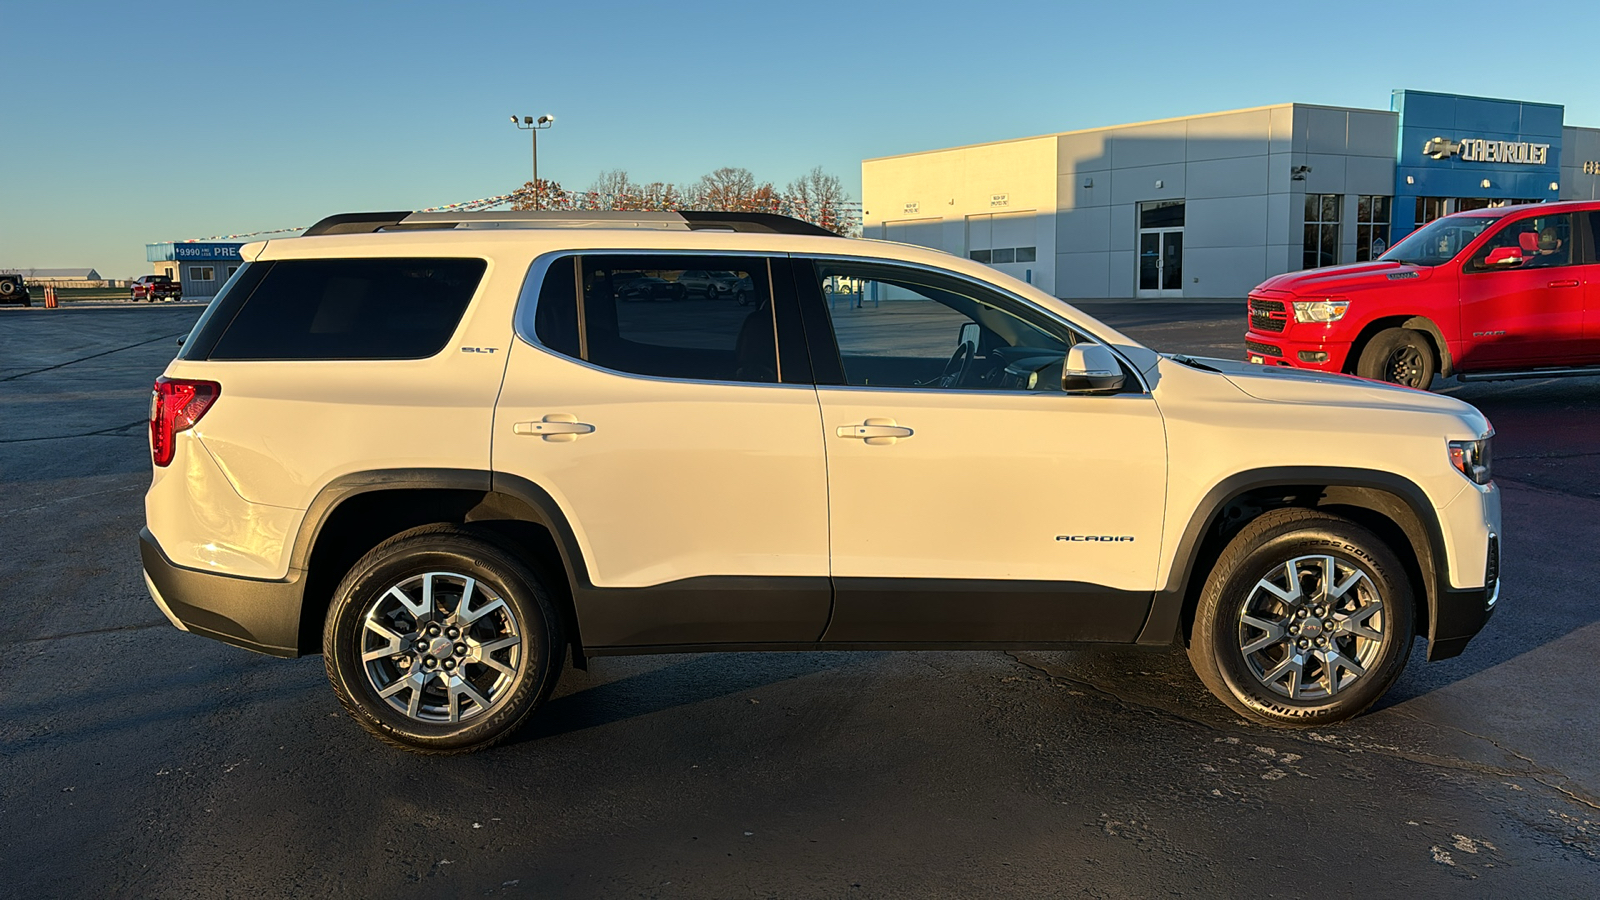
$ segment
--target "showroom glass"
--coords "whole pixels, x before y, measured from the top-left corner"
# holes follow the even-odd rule
[[[1436,266],[1454,259],[1463,249],[1497,221],[1499,217],[1481,216],[1464,216],[1437,219],[1407,236],[1383,255],[1383,259],[1414,265]]]
[[[1307,193],[1305,203],[1304,233],[1303,240],[1303,269],[1311,269],[1337,264],[1340,238],[1341,209],[1344,195],[1332,194],[1313,194]]]
[[[822,285],[847,385],[867,387],[976,390],[1061,391],[1063,357],[1075,339],[1070,330],[1035,312],[1023,312],[1020,303],[957,278],[893,266],[819,261],[815,272]]]
[[[1556,214],[1519,219],[1511,222],[1493,234],[1475,253],[1465,269],[1470,272],[1475,272],[1557,267],[1573,264],[1573,218],[1571,214]],[[1521,262],[1514,265],[1487,265],[1487,259],[1492,252],[1503,248],[1517,248],[1521,253]]]
[[[1448,198],[1438,197],[1418,197],[1415,201],[1414,220],[1419,226],[1436,220],[1448,214]]]
[[[777,382],[779,372],[767,261],[758,257],[673,256],[653,255],[596,255],[560,258],[553,262],[541,287],[534,319],[535,337],[548,349],[619,372],[658,377],[714,381]]]
[[[1391,218],[1391,197],[1381,195],[1359,195],[1357,205],[1357,221],[1356,262],[1367,261],[1380,257],[1388,248]]]
[[[234,312],[224,320],[221,310],[213,320],[227,324],[208,354],[214,360],[415,359],[430,357],[441,351],[455,330],[487,267],[482,259],[371,258],[286,260],[241,270],[241,278],[227,296],[227,305]],[[247,286],[242,273],[257,272],[260,276]],[[204,344],[209,325],[198,335]],[[222,295],[213,304],[224,306]],[[237,288],[252,287],[246,295]]]

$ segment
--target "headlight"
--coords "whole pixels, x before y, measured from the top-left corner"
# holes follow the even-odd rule
[[[1451,464],[1466,477],[1478,484],[1489,484],[1492,480],[1492,457],[1490,445],[1493,434],[1492,430],[1486,437],[1475,441],[1450,441],[1448,445]]]
[[[1347,299],[1337,298],[1330,298],[1325,300],[1309,301],[1293,301],[1295,320],[1300,323],[1333,322],[1338,321],[1344,317],[1351,303]]]

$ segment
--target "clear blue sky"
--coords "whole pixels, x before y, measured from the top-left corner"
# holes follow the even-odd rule
[[[145,272],[144,243],[305,224],[340,211],[418,208],[503,193],[529,178],[528,137],[510,126],[510,114],[556,114],[556,126],[540,136],[541,174],[583,188],[603,169],[624,168],[637,179],[685,182],[720,165],[743,166],[780,185],[818,164],[841,177],[857,196],[863,158],[1071,129],[1291,101],[1384,108],[1394,87],[1564,103],[1567,123],[1600,126],[1600,105],[1567,36],[1600,34],[1600,10],[1569,2],[1538,10],[1494,3],[1093,2],[697,2],[345,3],[35,2],[0,0],[0,22],[9,60],[0,77],[0,266],[92,266],[115,278]]]

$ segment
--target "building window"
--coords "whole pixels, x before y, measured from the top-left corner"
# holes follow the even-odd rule
[[[1415,203],[1415,211],[1414,220],[1416,225],[1420,226],[1446,215],[1448,198],[1438,197],[1417,197]]]
[[[214,281],[214,267],[206,266],[190,266],[188,270],[188,280],[197,282],[202,281]]]
[[[1139,229],[1158,229],[1181,228],[1185,223],[1185,200],[1166,200],[1139,203]]]
[[[168,266],[164,268],[164,273],[169,279],[175,277],[176,273],[174,267]]]
[[[231,278],[238,271],[239,267],[231,265],[226,267],[226,277]]]
[[[1303,253],[1303,269],[1310,269],[1337,264],[1340,238],[1340,223],[1343,195],[1333,194],[1308,194],[1306,196]]]
[[[1355,258],[1357,262],[1378,259],[1389,247],[1391,216],[1391,197],[1379,195],[1358,195],[1357,238]]]

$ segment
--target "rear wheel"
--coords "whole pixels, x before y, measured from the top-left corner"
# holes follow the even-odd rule
[[[1392,328],[1380,332],[1372,338],[1363,350],[1358,360],[1356,375],[1419,389],[1428,389],[1438,368],[1432,347],[1426,336],[1414,329]]]
[[[1242,529],[1225,550],[1205,585],[1197,609],[1188,653],[1196,672],[1209,689],[1233,710],[1254,721],[1270,725],[1315,726],[1348,719],[1367,709],[1388,690],[1405,666],[1415,634],[1413,599],[1406,574],[1392,551],[1375,534],[1348,520],[1315,510],[1287,509],[1266,513]]]
[[[543,702],[555,685],[565,650],[561,621],[541,577],[510,552],[470,532],[451,526],[431,526],[394,537],[368,553],[347,573],[330,606],[324,634],[324,665],[340,702],[357,722],[380,739],[406,750],[430,754],[462,753],[483,749],[505,739]]]

